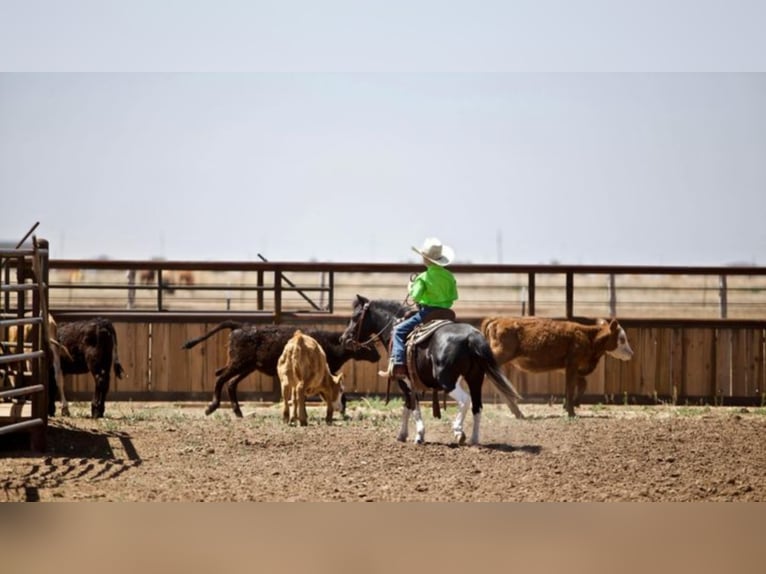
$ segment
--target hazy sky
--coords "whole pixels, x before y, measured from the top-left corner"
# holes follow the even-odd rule
[[[663,68],[677,53],[642,64],[634,44],[618,52],[620,31],[613,27],[572,55],[561,42],[559,60],[540,59],[537,66],[498,65],[497,50],[517,47],[503,40],[501,15],[515,32],[529,31],[505,6],[530,7],[529,3],[474,2],[469,10],[444,10],[444,24],[415,35],[412,26],[425,19],[425,10],[450,3],[419,2],[411,21],[397,20],[377,2],[371,14],[357,10],[360,24],[350,34],[359,41],[371,29],[380,45],[392,45],[392,58],[360,58],[385,51],[341,43],[342,37],[323,28],[326,44],[314,42],[323,13],[308,9],[288,18],[284,3],[198,2],[122,3],[154,15],[141,42],[134,35],[143,22],[136,15],[100,13],[106,2],[74,2],[40,20],[41,2],[0,2],[0,21],[16,20],[0,47],[0,149],[0,240],[18,240],[36,220],[58,259],[83,257],[248,260],[260,253],[272,260],[381,261],[415,260],[409,247],[434,234],[455,248],[458,260],[490,263],[685,264],[766,263],[766,74],[748,58],[708,59],[707,67],[685,56],[687,64]],[[720,18],[716,2],[698,2],[694,17],[693,40],[706,25],[734,38],[744,54],[752,53],[750,18],[739,28]],[[224,57],[226,52],[246,45],[244,17],[261,33],[253,49],[271,45],[283,58],[277,63]],[[562,32],[555,38],[590,37],[558,11],[555,18],[525,14]],[[190,38],[207,25],[225,42],[223,53],[211,56]],[[444,48],[448,37],[467,47],[450,60],[436,58],[431,36]],[[149,50],[160,40],[192,47],[189,55]],[[37,18],[36,37],[24,40],[21,22]],[[577,15],[587,19],[601,2],[583,2]],[[621,68],[601,56],[617,52],[630,64]],[[670,25],[653,45],[680,38]],[[111,38],[121,27],[131,41],[116,45]],[[227,36],[218,25],[227,14],[235,32]],[[621,12],[639,22],[650,21],[650,14]],[[595,65],[570,65],[593,54]],[[313,60],[305,54],[324,50],[326,59]],[[16,56],[8,58],[7,43],[16,42]],[[330,2],[335,11],[358,4]],[[407,45],[414,46],[412,60],[403,56]],[[70,41],[65,49],[55,42],[65,35]],[[90,34],[76,34],[77,25],[85,26]],[[279,43],[280,30],[293,41]],[[50,49],[39,49],[44,36]]]

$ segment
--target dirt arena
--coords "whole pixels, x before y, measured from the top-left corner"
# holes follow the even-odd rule
[[[346,420],[337,420],[329,428],[321,421],[325,407],[311,406],[309,427],[287,427],[281,421],[280,405],[244,403],[244,419],[234,419],[226,405],[210,417],[203,416],[203,405],[108,402],[106,419],[87,419],[88,404],[75,403],[72,417],[51,418],[47,452],[38,454],[12,447],[6,439],[0,455],[0,501],[565,501],[766,501],[766,408],[689,407],[583,406],[575,420],[564,418],[561,405],[523,405],[528,420],[515,420],[504,406],[486,405],[482,426],[482,447],[454,445],[449,426],[456,409],[449,405],[444,418],[435,420],[426,412],[426,445],[396,442],[401,403],[363,400],[350,402]]]

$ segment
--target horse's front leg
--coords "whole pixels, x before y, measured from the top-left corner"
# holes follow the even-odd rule
[[[413,410],[414,404],[413,394],[408,384],[405,380],[398,380],[397,382],[403,394],[404,403],[403,404],[401,426],[400,431],[396,439],[401,442],[406,442],[408,435],[408,428],[410,416]]]
[[[471,402],[470,397],[458,382],[453,391],[449,392],[449,394],[457,403],[458,411],[452,425],[453,435],[457,442],[461,445],[465,444],[466,438],[463,428],[466,415]]]
[[[417,393],[413,393],[414,407],[413,412],[415,420],[416,432],[414,442],[416,444],[425,444],[425,428],[420,406],[420,402],[417,397]]]

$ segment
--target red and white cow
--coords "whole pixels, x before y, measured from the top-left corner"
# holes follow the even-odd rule
[[[533,317],[486,317],[481,323],[481,330],[488,342],[499,364],[509,362],[519,369],[530,372],[540,372],[564,369],[566,376],[566,401],[564,406],[570,418],[575,416],[574,407],[579,405],[586,386],[586,376],[593,372],[605,353],[621,360],[627,361],[634,355],[625,332],[616,319],[599,319],[587,324],[570,321]]]

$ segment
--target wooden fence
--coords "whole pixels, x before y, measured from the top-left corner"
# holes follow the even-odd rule
[[[766,328],[766,267],[650,267],[646,266],[486,265],[457,264],[450,267],[458,278],[461,296],[456,307],[460,319],[477,325],[484,316],[497,314],[554,316],[609,316],[617,314],[636,354],[629,363],[606,357],[588,380],[586,402],[706,402],[712,404],[762,404],[766,393],[764,339]],[[214,388],[214,370],[226,364],[226,330],[186,352],[181,343],[202,334],[226,318],[255,323],[283,323],[343,330],[356,292],[372,298],[400,299],[409,274],[423,270],[420,264],[366,264],[332,263],[51,260],[51,309],[58,322],[100,315],[110,318],[117,328],[120,357],[129,377],[112,382],[111,399],[208,400]],[[563,373],[528,374],[505,368],[524,396],[532,400],[560,400],[564,393]],[[349,392],[363,394],[384,394],[386,382],[376,375],[385,365],[386,357],[378,365],[350,361],[344,368]],[[278,399],[279,388],[271,378],[255,372],[239,385],[244,399]],[[84,375],[74,379],[73,397],[89,397],[94,383]],[[197,273],[195,284],[176,284],[169,279],[183,271]],[[137,270],[154,270],[152,283],[137,281]],[[499,401],[489,385],[485,385],[486,401]]]
[[[739,404],[762,405],[766,386],[766,366],[764,362],[764,346],[766,338],[766,321],[741,322],[724,326],[691,321],[681,325],[664,321],[624,320],[623,324],[635,353],[632,361],[624,362],[606,356],[588,380],[585,402],[622,403],[648,403],[664,401],[676,404]],[[116,320],[115,324],[119,345],[119,355],[128,375],[124,380],[113,380],[110,397],[114,400],[210,400],[215,382],[214,370],[226,364],[226,343],[229,331],[222,331],[188,351],[181,348],[183,343],[210,330],[217,322],[165,322],[161,320],[133,322]],[[559,372],[532,374],[520,372],[506,365],[505,370],[525,398],[536,401],[561,400],[564,394],[564,374]],[[352,394],[381,395],[386,392],[385,383],[376,373],[387,365],[385,355],[379,364],[351,361],[344,366],[346,390]],[[278,400],[279,388],[272,378],[255,372],[241,382],[241,397],[247,400]],[[74,377],[71,394],[76,398],[90,398],[94,382],[86,375]],[[329,319],[322,321],[300,321],[299,326],[343,330],[342,322]],[[499,403],[500,398],[490,385],[485,385],[485,400]]]

